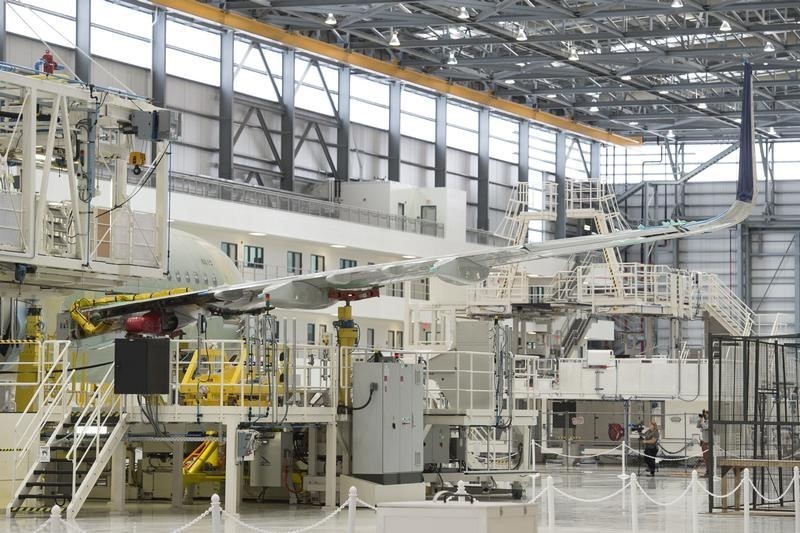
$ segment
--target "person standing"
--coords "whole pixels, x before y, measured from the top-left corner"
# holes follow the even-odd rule
[[[702,460],[705,467],[705,476],[708,477],[709,475],[708,455],[709,445],[708,413],[706,409],[703,409],[698,417],[697,428],[700,429],[700,444],[702,452]]]
[[[652,419],[647,429],[642,436],[642,443],[644,446],[644,459],[651,477],[655,477],[656,463],[656,459],[658,452],[658,445],[660,438],[657,422]]]

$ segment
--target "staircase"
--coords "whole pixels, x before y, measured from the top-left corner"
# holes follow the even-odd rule
[[[723,284],[715,274],[701,273],[698,276],[698,286],[700,306],[732,335],[737,336],[747,336],[754,332],[754,327],[756,323],[756,315],[730,288]]]
[[[19,451],[15,461],[14,484],[18,483],[16,474],[29,465],[6,508],[6,516],[11,517],[21,510],[40,509],[46,512],[52,504],[67,505],[67,519],[74,519],[108,464],[112,454],[127,432],[127,413],[123,413],[123,396],[113,394],[113,365],[109,368],[81,409],[73,407],[79,395],[71,386],[75,370],[70,370],[67,361],[69,343],[66,344],[42,380],[33,399],[22,414],[15,430],[16,447]]]
[[[562,330],[561,335],[561,355],[563,359],[569,357],[574,348],[577,347],[586,334],[592,322],[591,316],[582,310],[578,310],[568,315],[565,321],[565,326]]]

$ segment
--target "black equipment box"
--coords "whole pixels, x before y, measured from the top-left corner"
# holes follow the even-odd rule
[[[119,394],[168,394],[170,370],[169,365],[169,356],[170,340],[166,338],[131,338],[131,339],[115,339],[115,352],[114,393]]]

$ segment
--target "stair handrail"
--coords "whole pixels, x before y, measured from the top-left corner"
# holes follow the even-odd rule
[[[38,436],[43,426],[49,419],[57,405],[67,405],[68,401],[65,394],[74,372],[69,370],[69,363],[65,354],[70,341],[44,341],[54,343],[54,347],[63,342],[65,346],[59,352],[50,369],[43,377],[31,399],[26,406],[15,425],[15,434],[17,438],[18,459],[29,450],[34,441],[39,442]],[[24,428],[20,434],[20,427],[26,420],[26,415],[31,414],[34,404],[38,407],[35,414]],[[56,382],[49,382],[55,372],[61,373]],[[27,441],[26,448],[19,450],[20,441]],[[43,351],[45,343],[39,342],[40,355]],[[56,371],[60,363],[61,369]]]
[[[701,273],[700,278],[703,304],[712,311],[716,311],[716,318],[721,320],[731,333],[746,335],[751,333],[755,320],[754,312],[728,287],[722,283],[717,275],[709,273]]]
[[[86,430],[82,431],[79,437],[76,429],[82,425],[87,426],[89,421],[93,420],[96,415],[103,405],[108,396],[109,391],[114,389],[111,387],[103,387],[107,384],[109,376],[113,373],[114,368],[112,364],[102,378],[86,403],[75,424],[73,443],[66,456],[67,459],[72,459],[77,449],[83,440]],[[103,397],[101,401],[96,401],[102,393]],[[113,386],[113,380],[109,383]]]
[[[44,427],[50,420],[57,406],[66,408],[69,404],[69,399],[67,393],[75,371],[69,369],[69,362],[66,356],[71,341],[57,340],[49,340],[38,343],[39,360],[42,361],[47,346],[53,346],[55,355],[50,368],[43,376],[35,392],[16,422],[14,427],[15,439],[15,457],[12,470],[12,486],[17,486],[17,472],[20,465],[26,462],[34,444],[39,445],[41,441],[41,433]],[[10,501],[10,506],[19,497],[27,480],[27,476],[16,489]],[[49,381],[56,372],[60,374],[57,380],[53,382]],[[38,406],[36,411],[32,412],[34,405]],[[63,418],[59,425],[63,426]],[[35,463],[30,470],[35,469]],[[25,416],[32,414],[32,418]]]
[[[100,450],[101,429],[121,402],[122,395],[118,395],[109,405],[105,417],[101,416],[103,409],[110,396],[113,395],[113,376],[114,366],[110,365],[103,377],[99,382],[76,421],[73,430],[73,442],[66,455],[66,459],[72,461],[72,494],[76,494],[77,486],[77,472],[84,462],[88,453],[94,445],[97,454]],[[87,430],[96,420],[95,431],[79,458],[78,453],[87,435]]]

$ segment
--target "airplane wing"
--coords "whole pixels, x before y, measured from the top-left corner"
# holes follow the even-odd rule
[[[745,64],[737,189],[735,200],[724,213],[706,220],[689,222],[680,221],[605,234],[570,238],[436,257],[407,260],[224,286],[141,301],[125,302],[100,306],[91,310],[93,317],[104,319],[157,310],[167,311],[186,306],[197,306],[215,313],[231,315],[258,312],[269,306],[288,308],[317,309],[326,307],[347,297],[348,291],[368,290],[392,283],[435,276],[449,283],[468,284],[485,280],[493,267],[536,259],[677,238],[711,232],[735,225],[746,219],[756,202],[754,143],[754,126],[752,102],[752,71],[749,63]]]

